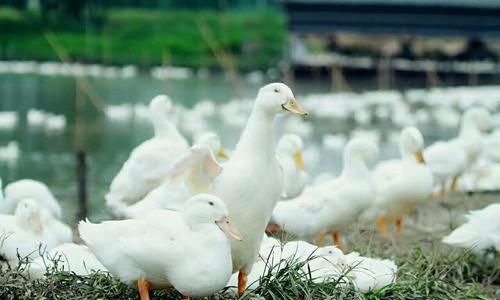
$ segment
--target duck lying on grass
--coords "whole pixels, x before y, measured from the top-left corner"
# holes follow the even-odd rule
[[[30,260],[36,257],[42,252],[50,249],[62,243],[71,240],[71,231],[68,226],[53,218],[51,214],[41,208],[37,201],[33,199],[27,198],[18,202],[16,209],[13,215],[0,215],[0,258],[0,267],[12,267],[17,265],[20,259],[26,259]]]
[[[258,288],[263,278],[271,274],[275,275],[294,264],[299,265],[302,272],[315,283],[332,282],[338,281],[343,285],[352,284],[355,289],[365,293],[371,291],[380,289],[396,281],[397,267],[393,261],[386,259],[378,259],[361,256],[358,252],[353,252],[346,255],[339,249],[333,246],[319,247],[303,241],[290,241],[282,244],[277,239],[265,237],[261,246],[260,252],[253,269],[249,276],[249,290],[254,290]],[[237,278],[234,274],[228,284],[229,289],[234,293],[237,282]]]
[[[49,273],[52,271],[59,271],[72,272],[77,275],[82,276],[90,275],[93,271],[107,272],[107,270],[97,259],[93,253],[89,250],[87,246],[71,243],[67,243],[58,246],[45,253],[41,256],[37,257],[34,261],[29,264],[29,270],[30,279],[42,278],[44,274]]]
[[[138,286],[141,300],[149,299],[149,289],[173,287],[185,296],[199,297],[212,295],[223,288],[231,276],[232,270],[230,245],[226,234],[241,242],[241,236],[227,217],[228,213],[223,201],[215,196],[207,194],[199,194],[186,201],[183,211],[157,210],[140,218],[120,221],[106,221],[99,224],[93,224],[87,221],[80,222],[79,227],[81,237],[103,265],[115,276],[125,283]]]
[[[471,211],[466,215],[467,222],[463,224],[442,239],[443,242],[452,246],[471,249],[472,252],[481,257],[494,260],[495,254],[492,258],[490,255],[495,253],[495,251],[500,252],[500,204],[492,204],[482,209]]]

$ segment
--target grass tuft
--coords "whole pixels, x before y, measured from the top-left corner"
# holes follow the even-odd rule
[[[254,291],[245,293],[242,299],[246,300],[259,299],[281,299],[285,300],[306,299],[364,299],[368,300],[383,299],[497,299],[500,295],[498,284],[500,280],[500,261],[488,262],[477,258],[470,253],[462,251],[442,252],[428,252],[419,247],[414,247],[407,258],[401,260],[397,282],[388,286],[365,294],[357,291],[343,279],[332,280],[322,283],[314,283],[311,279],[311,272],[305,272],[303,267],[313,256],[303,262],[295,258],[284,259],[266,270],[265,274],[260,280],[260,285]],[[126,285],[106,273],[95,272],[88,276],[79,276],[70,272],[59,272],[56,268],[47,270],[45,279],[30,280],[27,274],[27,261],[23,260],[17,267],[0,271],[0,299],[14,300],[41,299],[138,299],[137,289]],[[158,290],[151,293],[152,299],[179,299],[180,295],[174,290]],[[210,299],[235,299],[226,293],[222,292],[215,295]]]

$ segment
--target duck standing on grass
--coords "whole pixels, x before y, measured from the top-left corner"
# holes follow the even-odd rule
[[[425,155],[427,163],[433,174],[437,182],[441,184],[440,197],[447,198],[447,191],[446,182],[451,178],[450,191],[455,192],[458,178],[466,171],[475,165],[477,159],[482,149],[482,133],[490,128],[491,124],[491,113],[482,107],[474,107],[467,110],[462,117],[459,135],[454,139],[444,142],[440,141],[428,147],[425,151]]]
[[[256,98],[253,110],[243,131],[235,150],[232,154],[231,158],[224,166],[224,170],[214,181],[214,194],[218,195],[226,204],[231,218],[242,235],[243,242],[231,241],[231,250],[234,272],[239,271],[238,286],[238,294],[240,295],[244,292],[247,282],[247,275],[251,270],[259,249],[264,231],[274,208],[281,195],[283,186],[281,170],[275,153],[274,118],[279,113],[285,111],[301,115],[307,114],[297,103],[291,90],[287,85],[280,83],[271,83],[261,88]]]
[[[402,130],[400,137],[400,149],[401,159],[397,159],[384,161],[378,164],[373,173],[373,178],[376,189],[376,196],[370,208],[363,213],[362,219],[371,221],[376,219],[381,236],[385,238],[388,238],[387,226],[386,222],[394,222],[396,225],[396,234],[401,237],[403,230],[403,216],[409,213],[419,205],[423,203],[431,197],[433,188],[433,176],[431,170],[427,167],[422,153],[424,146],[423,136],[417,128],[413,127],[407,127]]]
[[[277,204],[272,215],[271,222],[275,226],[299,237],[308,237],[316,236],[318,246],[324,246],[324,237],[326,233],[331,233],[335,242],[340,248],[344,248],[339,232],[357,220],[358,216],[370,205],[375,191],[371,178],[369,167],[374,163],[378,155],[378,148],[374,143],[358,138],[354,138],[345,146],[343,159],[344,163],[341,175],[337,178],[325,181],[306,189],[302,195],[290,201],[282,201]]]
[[[223,201],[214,195],[206,194],[199,194],[186,201],[183,211],[157,210],[140,218],[116,221],[108,221],[98,224],[93,224],[87,221],[80,221],[79,228],[82,238],[101,263],[115,276],[127,284],[137,284],[141,300],[149,300],[149,288],[168,288],[173,287],[186,297],[198,297],[209,296],[224,288],[232,273],[231,250],[227,235],[241,243],[241,236],[229,220],[228,213]]]

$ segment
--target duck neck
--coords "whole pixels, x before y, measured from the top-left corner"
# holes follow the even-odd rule
[[[459,137],[461,138],[465,138],[476,137],[481,136],[481,132],[477,125],[469,118],[465,117],[461,125],[459,133]]]
[[[253,155],[257,155],[261,158],[265,159],[274,157],[274,114],[268,114],[254,107],[253,111],[249,118],[245,128],[237,145],[232,159],[236,158],[243,154],[252,153]]]
[[[36,215],[31,215],[27,218],[19,217],[21,216],[16,216],[16,221],[18,226],[24,229],[38,234],[42,232],[43,231],[43,227],[42,222],[40,217],[37,213]]]
[[[156,138],[174,137],[175,138],[181,137],[180,134],[175,126],[166,116],[159,114],[153,114],[153,119],[154,133]]]
[[[202,172],[197,172],[193,171],[189,175],[184,182],[184,184],[190,191],[194,191],[196,193],[205,193],[210,192],[211,188],[211,183],[207,178],[207,177],[199,174]]]
[[[416,161],[415,154],[416,153],[413,153],[406,148],[405,145],[401,144],[400,145],[399,147],[400,153],[402,160],[409,161]]]
[[[369,170],[368,168],[362,159],[359,155],[352,154],[348,154],[344,156],[344,162],[343,160],[344,166],[341,175],[342,178],[348,177],[351,178],[356,178],[365,177],[369,176]]]

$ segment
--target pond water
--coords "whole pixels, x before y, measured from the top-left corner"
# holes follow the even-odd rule
[[[89,215],[95,221],[109,216],[104,204],[104,196],[112,179],[133,148],[152,135],[152,128],[148,122],[135,120],[116,122],[110,120],[85,96],[81,102],[77,101],[76,84],[74,78],[61,76],[45,76],[30,74],[0,74],[0,111],[16,111],[20,114],[16,127],[0,130],[0,145],[4,145],[11,141],[17,141],[21,152],[19,159],[14,162],[0,162],[0,175],[5,184],[21,178],[30,178],[46,182],[62,204],[67,222],[74,223],[77,211],[77,197],[75,152],[80,149],[88,153]],[[140,75],[129,79],[85,78],[86,84],[91,87],[96,95],[95,100],[111,105],[123,103],[148,103],[153,96],[162,93],[170,95],[174,102],[189,108],[199,101],[207,98],[217,103],[224,103],[230,99],[241,95],[251,98],[255,97],[256,91],[263,84],[242,80],[240,89],[235,89],[229,80],[222,76],[211,76],[204,79],[196,77],[180,80],[161,81],[146,75]],[[322,133],[330,131],[329,125],[312,123],[316,127],[321,128],[306,141],[311,148],[307,157],[321,157],[321,162],[308,170],[313,176],[326,171],[338,174],[341,164],[340,152],[326,152],[315,146],[321,143]],[[63,131],[54,132],[27,125],[26,114],[30,108],[41,109],[52,113],[66,115],[67,125]],[[297,96],[312,93],[324,93],[330,91],[330,83],[321,81],[297,81],[294,87]],[[211,123],[211,129],[220,133],[224,145],[230,149],[235,145],[239,135],[239,129],[226,130],[216,121]],[[393,144],[382,144],[381,157],[397,156],[397,146]],[[423,129],[433,134],[433,139],[443,136],[450,136],[453,132],[436,133],[430,129]]]

